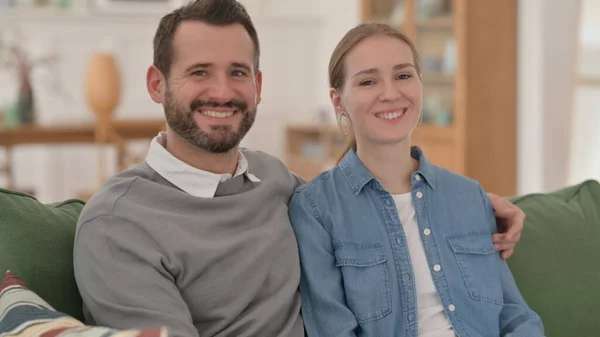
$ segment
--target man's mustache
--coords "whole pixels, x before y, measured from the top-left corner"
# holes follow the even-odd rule
[[[224,103],[216,101],[210,100],[197,100],[193,101],[190,105],[190,111],[195,111],[202,107],[223,108],[234,108],[239,111],[243,113],[247,111],[248,104],[241,100],[234,99]]]

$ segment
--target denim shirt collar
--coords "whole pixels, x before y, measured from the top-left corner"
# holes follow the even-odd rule
[[[342,159],[338,165],[351,187],[355,194],[359,194],[367,183],[374,179],[375,179],[371,174],[366,167],[358,157],[354,149],[350,149]],[[416,146],[411,146],[411,157],[414,159],[419,161],[419,169],[413,173],[412,178],[414,182],[415,174],[420,174],[431,188],[435,188],[435,174],[433,165],[429,161],[420,148]]]

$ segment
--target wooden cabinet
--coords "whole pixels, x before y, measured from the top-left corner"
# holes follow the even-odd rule
[[[413,143],[422,147],[428,157],[433,163],[477,180],[481,183],[485,190],[506,196],[516,194],[516,104],[517,80],[516,76],[517,10],[517,0],[363,0],[363,21],[387,23],[401,30],[414,42],[420,54],[424,84],[423,101],[424,120],[413,135]],[[288,140],[295,144],[288,148],[290,158],[302,158],[301,145],[303,141],[322,141],[325,148],[331,148],[337,131],[328,128],[303,126],[289,129]],[[312,171],[305,176],[310,179],[314,172],[330,167],[338,154],[332,155],[325,151],[314,158],[315,166],[291,161],[291,170]]]
[[[481,183],[485,190],[503,195],[514,195],[516,191],[516,146],[517,73],[517,0],[363,0],[363,21],[388,23],[404,32],[415,44],[420,54],[424,84],[423,103],[424,122],[413,134],[413,143],[422,147],[433,163],[477,180]]]
[[[301,177],[306,180],[310,180],[322,172],[327,170],[335,166],[346,144],[346,136],[340,133],[336,126],[295,125],[287,127],[286,134],[286,164],[290,170]]]

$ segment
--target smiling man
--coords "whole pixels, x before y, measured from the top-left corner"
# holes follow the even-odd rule
[[[138,166],[112,177],[87,203],[78,221],[74,252],[74,268],[88,323],[124,329],[168,326],[175,337],[220,336],[303,337],[304,333],[298,289],[300,274],[297,244],[289,221],[287,204],[292,193],[303,182],[291,173],[279,159],[261,152],[239,148],[239,143],[253,124],[261,95],[262,77],[259,66],[260,49],[256,31],[245,9],[235,0],[199,0],[174,11],[161,20],[154,39],[154,62],[147,72],[147,89],[152,99],[164,107],[168,128],[152,141],[146,160]],[[518,233],[522,227],[522,213],[508,203],[498,203],[500,209],[514,224],[510,227]],[[501,249],[512,249],[514,242],[507,241]]]
[[[297,247],[287,212],[287,201],[300,182],[278,159],[263,153],[237,149],[238,145],[253,124],[260,99],[262,80],[258,62],[260,51],[256,31],[242,6],[233,0],[208,0],[195,2],[163,17],[154,40],[154,63],[147,72],[147,87],[152,100],[164,106],[168,129],[152,141],[145,163],[110,179],[87,204],[79,220],[74,253],[75,273],[89,323],[126,329],[166,325],[176,337],[201,336],[304,336],[298,291],[300,274]]]

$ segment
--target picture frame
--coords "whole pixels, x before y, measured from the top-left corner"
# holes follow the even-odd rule
[[[181,6],[189,0],[89,0],[95,12],[121,14],[165,14]]]

